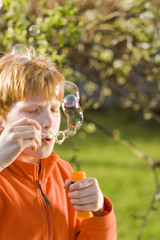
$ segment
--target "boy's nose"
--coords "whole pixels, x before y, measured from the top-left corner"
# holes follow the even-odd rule
[[[53,120],[50,113],[44,113],[40,120],[42,128],[51,128],[53,124]]]

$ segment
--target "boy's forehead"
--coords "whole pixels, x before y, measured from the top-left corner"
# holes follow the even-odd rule
[[[54,98],[50,99],[52,100],[44,101],[44,100],[40,98],[41,99],[35,99],[37,100],[33,99],[28,99],[25,101],[21,100],[15,103],[14,105],[21,108],[21,107],[30,106],[36,106],[34,105],[39,106],[43,106],[41,107],[48,105],[48,104],[51,105],[60,104],[60,102]]]

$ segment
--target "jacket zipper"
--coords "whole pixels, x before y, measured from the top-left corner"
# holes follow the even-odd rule
[[[38,188],[40,191],[42,197],[43,203],[45,210],[47,219],[48,227],[48,232],[49,234],[48,233],[49,239],[50,240],[51,240],[51,220],[50,218],[48,206],[52,204],[51,203],[43,192],[40,181],[39,179],[38,184]]]
[[[47,205],[51,205],[51,203],[43,192],[42,188],[40,183],[39,182],[39,187],[42,195]]]

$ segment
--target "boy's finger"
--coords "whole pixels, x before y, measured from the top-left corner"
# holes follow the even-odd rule
[[[41,126],[37,121],[30,118],[25,117],[23,118],[22,118],[18,120],[14,123],[12,125],[16,126],[20,124],[33,125],[35,126],[37,130],[41,130],[43,128]]]
[[[71,183],[71,179],[67,179],[65,182],[64,187],[66,189],[68,189]]]
[[[91,177],[89,178],[87,178],[79,181],[73,184],[69,187],[69,190],[72,191],[83,189],[88,187],[94,184],[98,185],[96,184],[98,184],[96,179]]]

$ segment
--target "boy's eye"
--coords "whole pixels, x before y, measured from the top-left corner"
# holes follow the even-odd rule
[[[60,109],[58,108],[52,108],[51,111],[54,112],[59,112]]]
[[[33,110],[27,112],[29,113],[35,113],[39,112],[39,109],[35,109]]]

